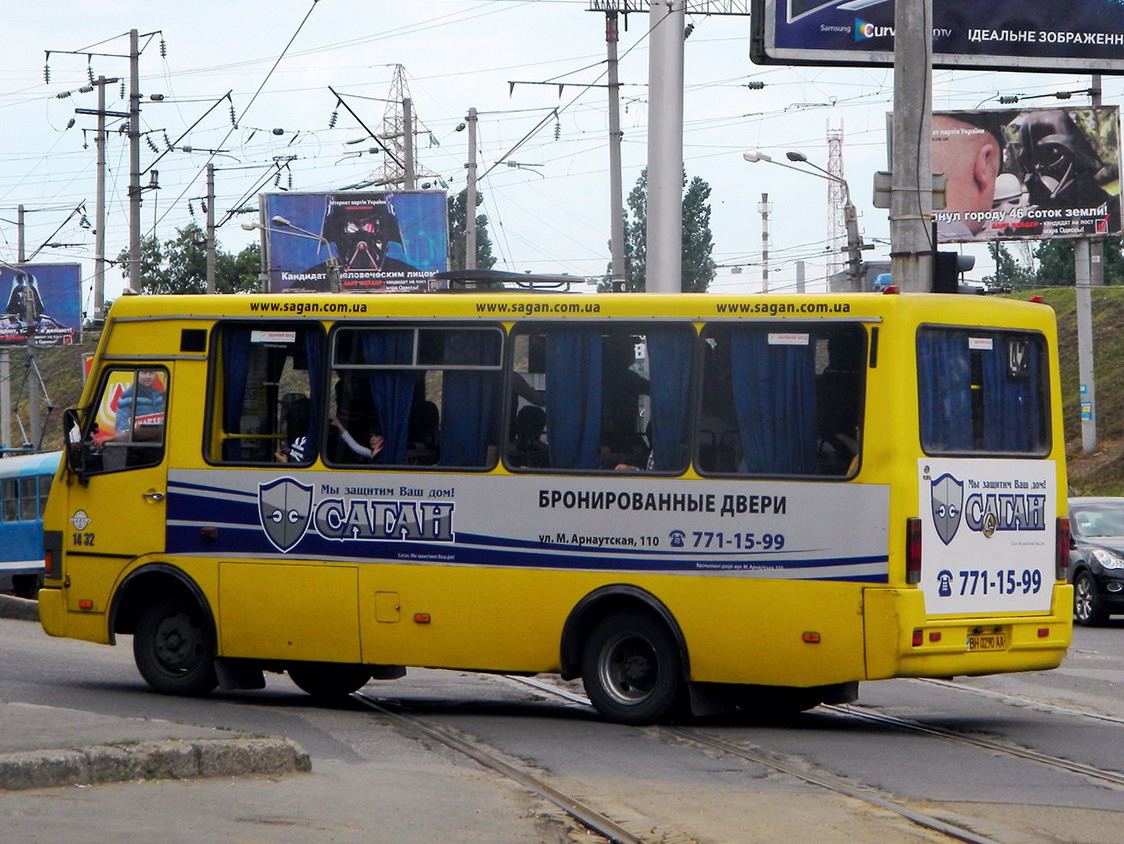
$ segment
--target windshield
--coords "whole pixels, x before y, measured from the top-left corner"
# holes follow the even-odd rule
[[[1119,505],[1092,507],[1082,507],[1074,510],[1071,517],[1071,527],[1079,535],[1085,537],[1097,537],[1124,536],[1124,501]]]

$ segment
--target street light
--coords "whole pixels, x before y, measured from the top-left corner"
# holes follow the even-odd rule
[[[762,161],[834,182],[841,185],[844,196],[844,217],[848,246],[848,277],[852,290],[858,292],[862,291],[862,266],[861,251],[863,247],[857,224],[857,213],[850,197],[849,186],[846,180],[809,161],[803,153],[796,151],[789,151],[785,154],[789,161],[805,164],[815,169],[811,171],[775,160],[769,155],[756,151],[745,151],[742,158],[751,163]]]
[[[257,222],[245,222],[240,225],[246,231],[260,230],[287,234],[297,237],[315,240],[324,246],[327,256],[325,262],[327,278],[331,292],[340,292],[340,268],[338,258],[332,255],[329,242],[322,236],[297,226],[286,218],[276,214],[270,220],[271,226],[265,226]]]

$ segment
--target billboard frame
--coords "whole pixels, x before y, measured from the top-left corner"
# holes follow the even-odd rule
[[[1045,0],[1022,0],[1004,17],[962,24],[964,14],[985,14],[977,9],[1002,5],[996,0],[933,0],[933,68],[962,69],[984,69],[1020,72],[1054,72],[1124,74],[1124,14],[1110,15],[1102,9],[1091,9],[1094,0],[1071,0],[1065,18],[1071,29],[1057,30],[1057,7],[1051,18]],[[893,0],[813,0],[810,10],[806,0],[771,0],[752,0],[750,53],[753,63],[824,66],[893,66]],[[980,34],[980,43],[988,46],[978,50],[942,49],[942,41],[950,45],[969,43],[969,33]],[[1081,32],[1076,28],[1086,22],[1104,22],[1105,30]],[[1088,52],[1089,42],[1108,41],[1103,45],[1116,51]],[[959,8],[972,3],[972,13]],[[793,3],[801,6],[792,15]],[[1075,48],[1087,50],[1080,55]],[[860,46],[870,41],[870,48]]]

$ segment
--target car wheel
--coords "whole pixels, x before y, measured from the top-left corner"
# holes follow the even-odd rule
[[[632,725],[647,724],[665,720],[673,716],[682,704],[683,694],[682,662],[676,642],[665,625],[645,615],[628,613],[609,617],[598,624],[591,633],[583,650],[582,667],[583,682],[592,703],[601,714],[611,720]]]
[[[1103,624],[1107,618],[1107,613],[1101,608],[1094,579],[1088,572],[1082,571],[1075,578],[1073,583],[1074,593],[1074,618],[1077,623],[1083,626],[1097,626]]]
[[[171,599],[158,602],[146,608],[139,617],[134,633],[133,649],[135,662],[144,680],[155,690],[167,694],[198,696],[207,694],[217,686],[214,655],[214,635],[199,606],[190,600]]]

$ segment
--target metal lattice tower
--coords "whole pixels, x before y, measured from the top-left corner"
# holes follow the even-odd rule
[[[404,65],[396,63],[383,119],[380,137],[388,148],[394,152],[394,158],[384,154],[383,163],[374,175],[377,184],[390,186],[401,185],[405,179],[405,169],[403,163],[405,158],[403,108],[403,100],[411,97],[405,77]]]
[[[847,242],[845,215],[845,190],[842,181],[844,177],[843,150],[843,128],[833,129],[828,124],[827,133],[828,159],[827,171],[834,178],[828,182],[828,255],[826,271],[829,278],[844,268],[846,262],[844,255]]]

